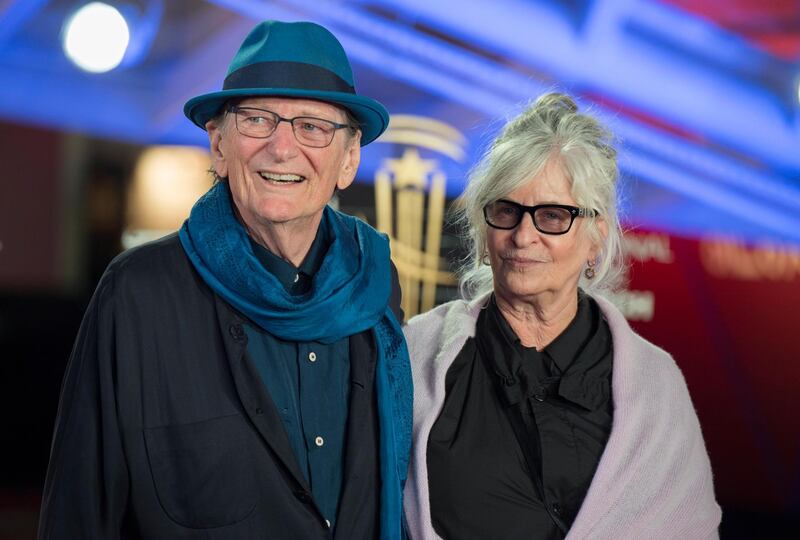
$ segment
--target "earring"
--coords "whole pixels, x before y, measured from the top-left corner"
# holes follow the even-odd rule
[[[595,261],[587,261],[587,266],[584,271],[584,275],[586,279],[590,280],[594,278],[596,273],[594,267],[596,263]]]

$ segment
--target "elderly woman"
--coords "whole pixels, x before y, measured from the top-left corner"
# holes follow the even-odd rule
[[[481,539],[694,539],[716,538],[721,513],[714,497],[711,471],[700,428],[682,375],[670,355],[634,333],[619,310],[597,293],[615,286],[621,274],[621,232],[616,211],[617,158],[608,133],[596,120],[579,112],[573,100],[562,94],[547,94],[508,124],[474,172],[463,198],[472,256],[460,283],[467,299],[450,302],[411,320],[406,328],[415,385],[413,449],[405,495],[407,518],[412,538]]]

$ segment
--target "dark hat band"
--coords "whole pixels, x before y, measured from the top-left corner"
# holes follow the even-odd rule
[[[314,65],[297,62],[275,61],[268,61],[247,65],[229,74],[225,79],[222,90],[262,88],[285,88],[355,94],[355,88],[331,71]]]

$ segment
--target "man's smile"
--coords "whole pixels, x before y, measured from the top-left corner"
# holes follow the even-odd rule
[[[305,180],[304,176],[293,174],[280,174],[260,171],[258,173],[261,177],[263,179],[273,183],[283,184],[288,183],[299,183]]]

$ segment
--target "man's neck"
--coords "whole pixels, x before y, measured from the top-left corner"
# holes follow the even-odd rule
[[[291,263],[296,267],[300,267],[315,239],[322,217],[322,211],[318,215],[280,223],[262,221],[250,223],[239,215],[240,220],[252,239],[275,255]]]

